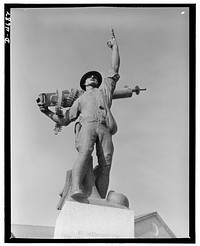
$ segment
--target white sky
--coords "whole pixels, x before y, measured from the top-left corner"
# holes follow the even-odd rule
[[[53,92],[57,89],[63,89],[79,88],[79,82],[82,75],[89,70],[98,70],[105,76],[110,66],[110,51],[105,44],[110,37],[109,28],[114,28],[120,49],[121,62],[120,73],[121,78],[116,88],[121,88],[127,85],[133,88],[137,85],[148,88],[146,92],[132,98],[113,101],[112,111],[117,121],[119,130],[113,138],[115,149],[111,174],[111,180],[109,188],[126,195],[129,199],[131,209],[135,211],[135,215],[157,211],[177,237],[184,237],[188,236],[188,137],[188,8],[99,8],[63,9],[13,9],[12,16],[11,48],[12,56],[11,62],[12,76],[11,84],[12,116],[12,223],[38,225],[54,225],[59,213],[56,209],[59,198],[59,194],[64,184],[66,170],[70,170],[77,156],[74,146],[73,123],[67,127],[56,137],[53,133],[54,123],[39,111],[35,100],[41,92]],[[185,14],[180,13],[185,10]]]

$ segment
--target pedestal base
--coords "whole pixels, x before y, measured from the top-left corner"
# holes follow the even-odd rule
[[[112,207],[102,206],[89,204],[70,201],[66,201],[57,219],[55,228],[54,237],[56,239],[79,238],[134,238],[134,214],[133,210]]]

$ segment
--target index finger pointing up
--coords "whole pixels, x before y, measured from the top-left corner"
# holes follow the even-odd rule
[[[115,38],[114,29],[112,28],[110,29],[111,35],[112,36],[110,37]]]

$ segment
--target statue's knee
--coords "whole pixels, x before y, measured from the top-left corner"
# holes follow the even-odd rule
[[[112,153],[107,154],[103,153],[100,155],[98,155],[98,162],[101,167],[107,167],[108,166],[109,167],[111,165],[112,161],[112,155],[113,157]]]
[[[106,166],[109,166],[107,167],[111,166],[112,160],[112,156],[113,156],[110,152],[110,154],[105,155]]]
[[[109,154],[105,156],[104,162],[100,163],[99,163],[101,171],[104,172],[109,173],[111,168],[112,160],[112,156],[113,155]]]
[[[92,150],[90,149],[84,149],[86,150],[82,150],[79,152],[79,156],[85,159],[90,158],[92,153]]]

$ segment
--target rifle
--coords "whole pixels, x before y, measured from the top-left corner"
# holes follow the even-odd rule
[[[73,89],[70,90],[72,91],[67,90],[61,91],[57,91],[53,93],[40,93],[36,101],[38,105],[38,106],[51,107],[53,106],[57,108],[56,111],[57,111],[62,108],[64,108],[71,107],[76,99],[81,96],[84,92],[83,90]],[[123,87],[125,88],[115,90],[113,94],[113,99],[117,99],[124,98],[132,97],[134,91],[138,96],[140,93],[140,91],[142,91],[146,90],[146,88],[144,89],[139,88],[139,86],[137,86],[133,89],[127,86]]]
[[[38,105],[38,106],[49,107],[55,107],[55,111],[58,116],[63,117],[63,113],[62,109],[64,108],[71,107],[76,99],[81,96],[84,92],[83,90],[73,89],[70,90],[72,91],[66,90],[63,91],[57,90],[53,93],[41,93],[38,97],[36,101]],[[127,86],[123,87],[125,88],[115,90],[113,94],[113,99],[117,99],[124,98],[132,97],[134,91],[138,96],[140,93],[140,91],[143,91],[147,89],[142,89],[138,87],[140,86],[137,86],[133,89]],[[62,130],[62,126],[60,124],[56,123],[54,130],[55,135],[56,135]]]

